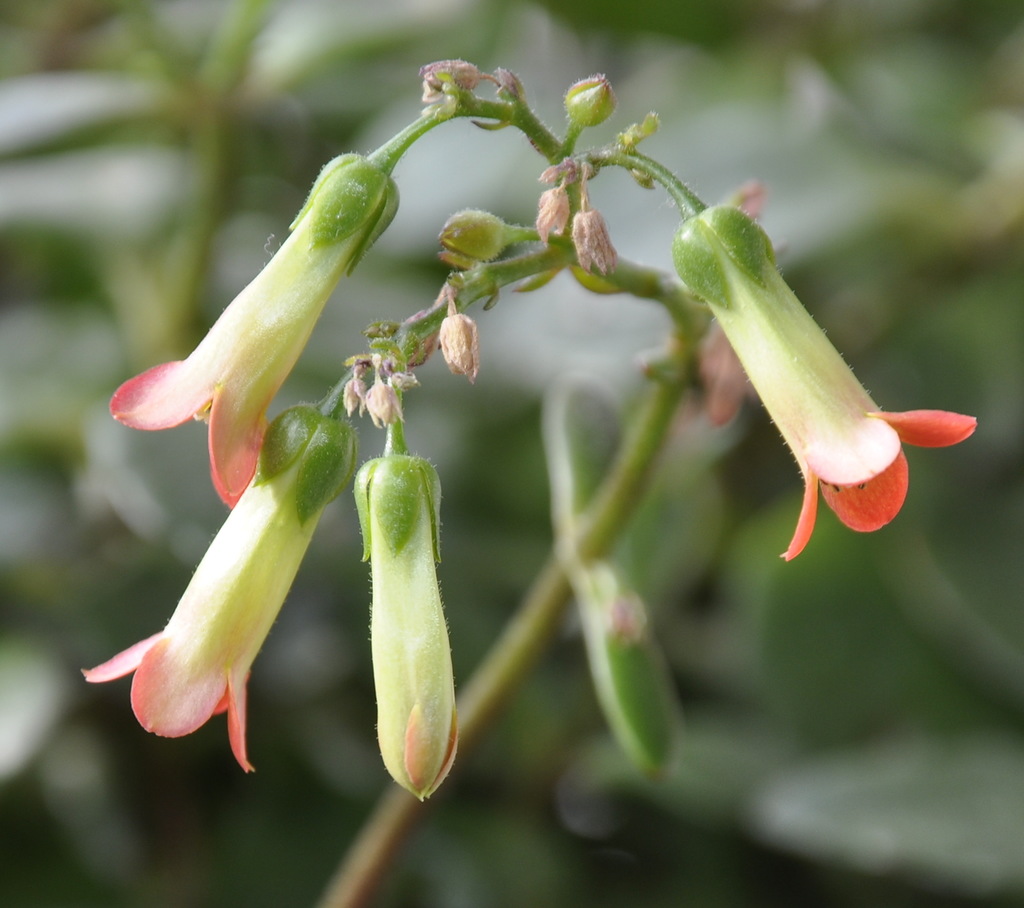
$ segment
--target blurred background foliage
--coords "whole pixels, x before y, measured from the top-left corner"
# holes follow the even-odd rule
[[[865,538],[823,514],[808,550],[789,566],[779,560],[798,512],[801,488],[794,462],[756,404],[723,430],[684,419],[623,554],[648,601],[688,716],[679,767],[660,783],[642,779],[613,746],[597,710],[573,620],[479,750],[464,757],[386,882],[381,906],[1024,906],[1024,277],[1024,15],[1018,0],[656,0],[523,3],[512,0],[283,0],[273,3],[196,0],[2,0],[0,14],[0,903],[9,908],[143,906],[309,906],[388,780],[376,752],[367,631],[368,580],[348,495],[331,507],[250,682],[250,753],[259,771],[246,778],[231,760],[221,720],[174,742],[147,735],[130,715],[127,682],[87,688],[78,672],[162,627],[224,513],[209,484],[202,428],[151,434],[122,429],[106,413],[111,390],[144,366],[183,355],[280,242],[321,164],[338,152],[371,149],[419,112],[418,66],[452,56],[520,73],[540,114],[558,124],[564,88],[596,70],[611,77],[621,105],[600,140],[656,109],[664,127],[645,147],[714,202],[753,178],[769,187],[764,219],[791,283],[884,408],[940,407],[978,415],[979,433],[953,450],[911,452],[911,497],[894,525]],[[505,622],[550,545],[547,482],[538,432],[540,397],[558,374],[580,371],[610,386],[624,406],[639,386],[636,354],[656,344],[668,323],[648,302],[588,296],[564,276],[532,295],[508,294],[480,319],[484,367],[473,389],[432,361],[408,403],[409,443],[437,464],[445,490],[443,584],[458,678],[466,678]],[[513,131],[484,133],[463,120],[430,133],[397,168],[403,203],[393,227],[337,295],[273,412],[329,388],[369,320],[404,317],[432,301],[445,275],[434,238],[448,213],[467,205],[530,222],[542,163]],[[591,186],[622,255],[667,269],[676,214],[663,198],[609,172]],[[374,456],[383,439],[361,424],[363,456]]]

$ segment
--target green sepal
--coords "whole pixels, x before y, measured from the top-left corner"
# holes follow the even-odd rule
[[[398,198],[397,188],[388,174],[362,156],[354,154],[347,154],[335,158],[326,164],[317,178],[303,207],[291,225],[293,231],[306,216],[314,219],[310,232],[313,245],[318,246],[342,241],[360,233],[360,238],[353,252],[347,272],[351,271],[358,260],[386,228],[397,210]]]
[[[436,471],[430,463],[423,458],[404,454],[393,454],[367,461],[356,475],[354,493],[364,542],[363,561],[369,560],[376,544],[386,544],[392,554],[399,554],[414,535],[421,519],[430,520],[433,555],[434,561],[440,561],[440,483]],[[375,514],[378,527],[384,529],[385,539],[371,539],[371,510]]]
[[[259,457],[256,484],[266,483],[297,465],[294,489],[296,509],[301,525],[317,514],[340,493],[351,477],[355,466],[357,450],[357,435],[347,422],[328,417],[310,405],[297,405],[282,412],[267,428]]]
[[[357,434],[349,423],[323,415],[319,424],[309,440],[299,465],[295,491],[297,512],[300,524],[317,515],[326,505],[340,494],[352,477],[357,459],[358,443]]]
[[[764,286],[766,269],[775,269],[774,255],[771,243],[764,231],[747,215],[735,207],[722,205],[706,209],[697,216],[684,220],[673,239],[672,253],[676,271],[689,290],[711,303],[726,307],[729,303],[729,268],[738,267],[757,283]]]
[[[303,452],[316,429],[322,416],[315,408],[301,405],[287,409],[276,417],[265,432],[259,455],[255,484],[266,483],[290,467]]]

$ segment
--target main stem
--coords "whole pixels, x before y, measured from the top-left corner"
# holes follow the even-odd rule
[[[459,758],[463,760],[528,673],[559,628],[571,587],[560,561],[552,554],[532,583],[520,607],[462,691],[458,704],[460,727]],[[588,557],[599,557],[607,553],[626,526],[640,499],[642,490],[670,429],[673,416],[686,386],[685,377],[691,351],[683,339],[675,337],[669,355],[675,380],[661,380],[653,386],[643,402],[616,460],[581,523],[577,549]],[[426,806],[395,786],[384,793],[332,878],[317,908],[361,908],[370,902],[391,862],[424,813]]]

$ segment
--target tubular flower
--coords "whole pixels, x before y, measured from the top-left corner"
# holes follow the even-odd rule
[[[378,712],[377,733],[382,758],[393,779],[422,801],[441,785],[455,758],[458,735],[452,664],[448,636],[435,569],[439,554],[439,519],[440,487],[436,472],[425,459],[404,454],[392,454],[366,462],[360,469],[355,480],[355,495],[364,542],[364,560],[370,560],[372,581],[371,644]]]
[[[778,273],[769,239],[761,228],[738,209],[720,205],[682,223],[672,247],[677,273],[692,291],[706,300],[739,357],[750,380],[796,458],[806,484],[798,526],[783,557],[789,561],[801,552],[813,532],[819,491],[843,523],[857,531],[873,531],[889,523],[901,509],[908,489],[908,467],[901,443],[930,447],[953,445],[972,435],[977,423],[973,417],[934,409],[892,413],[881,411]]]
[[[348,272],[391,221],[397,207],[397,190],[387,173],[364,157],[345,154],[326,165],[291,228],[293,233],[264,268],[234,299],[193,352],[185,360],[160,364],[125,382],[114,394],[109,407],[114,418],[132,428],[152,430],[174,427],[193,417],[209,420],[209,446],[212,480],[222,499],[232,508],[253,476],[266,424],[265,411],[300,355],[329,296],[340,277]]]
[[[334,421],[305,406],[286,411],[271,424],[260,460],[260,471],[229,516],[200,563],[165,630],[139,642],[98,667],[83,672],[87,681],[96,683],[114,680],[134,672],[131,693],[132,708],[142,727],[160,736],[179,737],[195,731],[213,715],[226,711],[231,749],[243,770],[252,771],[246,748],[246,686],[250,668],[285,599],[325,505],[337,495],[352,475],[355,461],[355,434],[347,424]]]

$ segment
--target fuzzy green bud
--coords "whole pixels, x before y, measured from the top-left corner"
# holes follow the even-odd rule
[[[478,262],[486,262],[498,257],[507,246],[516,239],[510,227],[501,219],[488,211],[467,209],[453,214],[445,223],[439,235],[439,240],[445,251],[439,254],[443,261],[456,267],[467,268]]]
[[[300,525],[319,513],[346,487],[353,474],[357,455],[357,435],[349,424],[324,415],[313,406],[299,405],[284,411],[268,427],[260,453],[256,484],[268,482],[289,468],[297,466],[294,490],[296,507]]]
[[[372,581],[371,643],[378,710],[378,741],[385,766],[396,781],[422,801],[440,785],[453,763],[458,740],[452,665],[446,625],[435,570],[438,549],[440,487],[436,472],[426,460],[408,455],[391,455],[366,462],[356,476],[355,495],[364,541],[364,559],[370,560]]]
[[[607,78],[602,73],[574,83],[566,93],[564,101],[566,112],[571,123],[578,128],[584,128],[596,126],[608,119],[614,111],[617,103],[615,95]]]
[[[291,226],[294,231],[305,218],[310,218],[310,236],[314,246],[349,241],[353,247],[347,273],[351,271],[360,259],[392,221],[398,206],[398,190],[390,175],[368,159],[356,154],[346,154],[335,158],[325,165],[314,184],[304,205]]]

